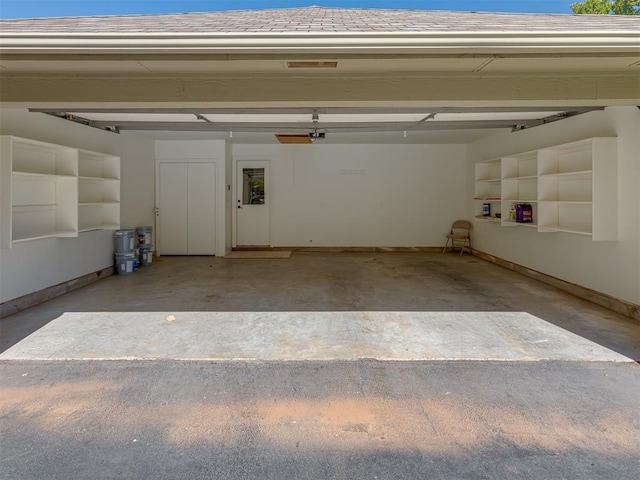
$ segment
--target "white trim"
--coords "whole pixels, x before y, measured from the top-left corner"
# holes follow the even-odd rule
[[[263,53],[267,52],[278,53],[420,53],[481,53],[486,52],[497,53],[570,51],[574,53],[592,53],[618,51],[640,52],[637,28],[628,30],[507,32],[502,31],[462,32],[341,32],[250,32],[244,33],[222,32],[211,33],[191,32],[152,33],[144,32],[110,33],[71,33],[7,32],[0,34],[0,49],[5,53],[145,53]]]

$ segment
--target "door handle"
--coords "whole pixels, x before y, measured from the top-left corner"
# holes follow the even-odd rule
[[[240,205],[237,206],[238,209],[242,209],[243,207]]]

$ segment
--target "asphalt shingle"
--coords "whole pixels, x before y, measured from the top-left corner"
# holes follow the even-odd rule
[[[249,10],[173,14],[44,18],[0,20],[0,32],[67,33],[248,33],[274,32],[278,33],[361,32],[369,33],[392,32],[461,32],[478,33],[494,31],[569,31],[640,31],[640,16],[529,14],[406,10],[388,9],[328,8],[313,6],[304,8]]]

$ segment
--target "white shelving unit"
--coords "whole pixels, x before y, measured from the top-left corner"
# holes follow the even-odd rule
[[[506,213],[502,218],[502,226],[537,227],[538,211],[538,204],[537,200],[538,196],[538,156],[536,151],[508,157],[502,158],[502,211]],[[530,204],[533,210],[532,214],[533,222],[520,223],[509,220],[509,211],[514,203],[521,203]]]
[[[521,226],[537,228],[538,232],[563,232],[589,236],[595,241],[612,241],[618,239],[617,166],[617,138],[593,138],[585,140],[482,162],[476,163],[475,218],[482,218],[482,204],[496,202],[495,197],[500,197],[501,226]],[[517,223],[508,220],[509,211],[513,203],[531,204],[533,212],[533,223]]]
[[[476,221],[484,221],[500,223],[500,218],[496,217],[496,213],[500,213],[501,209],[501,158],[476,163],[475,179],[474,214]],[[483,215],[483,205],[487,203],[490,205],[490,216]]]
[[[78,154],[79,175],[78,179],[79,203],[79,232],[100,229],[118,229],[120,222],[120,211],[119,207],[120,197],[120,158],[82,150]]]
[[[119,228],[119,158],[57,145],[11,136],[0,136],[0,198],[1,202],[0,243],[1,248],[10,248],[14,243],[53,237],[77,237],[80,231],[98,228]]]
[[[558,231],[592,236],[594,241],[607,241],[618,240],[617,168],[617,138],[594,138],[586,140],[551,148],[544,149],[539,152],[539,173],[540,231]]]

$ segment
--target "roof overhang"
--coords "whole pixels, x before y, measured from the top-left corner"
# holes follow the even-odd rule
[[[599,54],[615,52],[639,53],[640,49],[639,35],[637,31],[599,31],[473,32],[382,32],[373,34],[368,32],[278,33],[129,33],[80,33],[0,32],[0,52],[7,54],[237,54],[271,53],[276,54],[408,54],[452,54],[475,53],[485,54],[518,53],[546,53]]]

